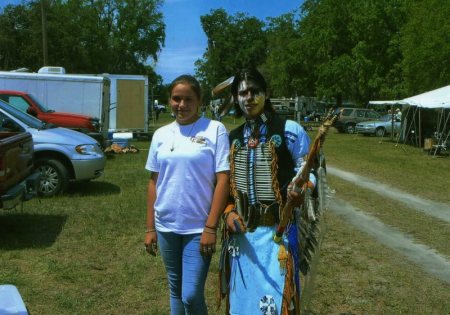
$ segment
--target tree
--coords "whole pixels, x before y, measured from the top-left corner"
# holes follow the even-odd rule
[[[409,95],[421,93],[433,89],[448,85],[450,81],[450,21],[448,17],[450,14],[450,2],[435,0],[428,1],[417,1],[412,4],[409,12],[410,18],[403,28],[403,36],[401,42],[401,48],[403,55],[403,59],[402,66],[404,70]]]
[[[30,13],[29,14],[30,9],[25,5],[7,5],[0,16],[0,41],[3,45],[0,45],[0,68],[7,70],[12,69],[16,69],[22,67],[32,67],[35,65],[35,61],[42,57],[41,53],[39,57],[40,49],[37,53],[34,44],[34,29]]]
[[[349,68],[348,55],[352,47],[347,27],[350,17],[349,7],[347,1],[343,2],[335,0],[313,1],[306,0],[303,5],[302,10],[303,16],[300,22],[300,32],[304,50],[303,57],[306,64],[306,68],[310,69],[310,80],[314,80],[314,84],[317,92],[320,96],[331,98],[335,97],[339,103],[342,99],[342,95],[348,93],[350,81],[346,78],[351,70]]]
[[[165,39],[165,27],[162,14],[159,10],[162,0],[49,0],[46,5],[49,64],[64,66],[68,72],[77,73],[144,73],[157,79],[157,76],[149,65],[149,60],[156,61]],[[18,64],[36,70],[42,66],[42,49],[41,40],[42,36],[40,0],[30,0],[24,5],[6,7],[0,18],[0,25],[6,25],[0,31],[0,37],[13,44],[13,49],[0,47],[0,58],[1,66],[5,69],[10,69]],[[10,57],[11,49],[20,53],[13,64]]]
[[[400,47],[401,29],[407,19],[406,6],[409,2],[401,0],[394,1],[390,0],[383,0],[381,1],[373,1],[355,2],[352,11],[351,35],[353,34],[355,41],[351,56],[353,60],[355,72],[355,86],[351,96],[365,105],[370,99],[398,99],[405,95],[403,70],[401,69],[402,55]]]
[[[270,80],[271,94],[278,97],[285,96],[287,97],[304,94],[307,89],[307,84],[305,78],[306,73],[302,56],[303,48],[298,27],[298,23],[294,13],[290,13],[279,17],[269,19],[267,29],[267,49],[268,53],[266,61],[262,67]]]
[[[234,74],[239,69],[246,67],[256,67],[262,64],[266,57],[266,38],[263,29],[264,23],[254,17],[249,17],[245,14],[239,13],[233,16],[229,16],[223,9],[214,10],[208,15],[200,16],[202,27],[208,39],[208,47],[202,58],[196,62],[196,74],[199,78],[205,91],[210,91],[212,87]]]
[[[311,79],[315,80],[316,94],[328,98],[334,98],[339,106],[343,98],[352,100],[365,105],[369,99],[377,98],[381,95],[390,96],[401,94],[402,72],[398,70],[401,59],[401,55],[399,47],[399,31],[404,22],[405,17],[403,1],[391,1],[387,0],[369,1],[350,0],[346,1],[332,0],[306,0],[302,7],[303,18],[300,22],[300,30],[304,51],[304,56]]]

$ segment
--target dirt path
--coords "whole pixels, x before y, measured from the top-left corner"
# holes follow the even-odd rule
[[[333,167],[327,166],[327,170],[328,174],[334,175],[361,187],[374,191],[378,194],[400,202],[411,208],[444,221],[450,223],[450,205],[421,198],[407,193],[395,188],[365,177],[349,172],[338,169]]]
[[[348,203],[335,197],[329,202],[329,209],[360,230],[372,236],[380,243],[396,251],[411,261],[420,266],[427,272],[444,281],[450,284],[450,262],[440,255],[433,249],[421,244],[416,243],[412,237],[384,224],[376,218],[367,214]],[[422,199],[364,177],[328,166],[326,171],[330,174],[352,182],[357,185],[374,191],[379,194],[401,202],[412,208],[450,223],[450,206],[424,199]]]

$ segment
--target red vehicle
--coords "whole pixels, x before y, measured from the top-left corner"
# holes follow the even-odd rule
[[[17,132],[9,131],[7,123],[3,120],[0,129],[0,209],[8,210],[14,208],[22,202],[30,199],[36,195],[40,178],[40,173],[34,170],[33,154],[34,152],[32,135],[27,132]]]
[[[46,108],[43,104],[32,95],[25,92],[10,90],[0,90],[0,99],[8,103],[12,106],[23,112],[25,112],[38,118],[38,119],[47,123],[51,123],[58,126],[72,129],[93,135],[99,133],[99,119],[84,115],[71,113],[59,112]]]

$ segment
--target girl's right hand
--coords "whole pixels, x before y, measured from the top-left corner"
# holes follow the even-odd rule
[[[157,245],[157,235],[156,231],[152,231],[150,232],[146,232],[145,238],[144,242],[145,248],[147,252],[148,253],[153,256],[156,256],[158,248]]]

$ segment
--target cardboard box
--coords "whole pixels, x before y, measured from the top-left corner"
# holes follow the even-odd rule
[[[435,144],[433,138],[425,138],[424,141],[424,150],[431,150],[433,145]]]

